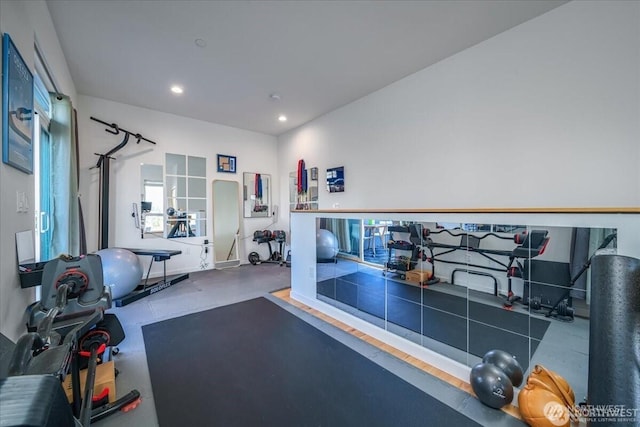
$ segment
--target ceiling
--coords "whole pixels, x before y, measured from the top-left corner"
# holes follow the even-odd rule
[[[158,1],[105,1],[47,0],[48,6],[78,93],[262,133],[277,135],[360,98],[417,71],[559,6],[566,1],[481,0],[459,1]],[[172,84],[183,85],[184,93],[176,97],[169,90]],[[277,120],[279,113],[289,117],[284,123]],[[207,45],[199,48],[195,39],[201,39]],[[280,99],[274,100],[270,94],[278,94]]]

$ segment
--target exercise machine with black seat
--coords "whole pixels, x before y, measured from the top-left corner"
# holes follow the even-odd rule
[[[453,264],[463,264],[459,261],[443,259],[444,255],[460,250],[477,254],[493,262],[496,267],[470,263],[463,263],[467,267],[463,269],[454,269],[451,276],[451,283],[455,284],[455,273],[463,272],[473,275],[485,276],[493,279],[494,285],[494,295],[499,297],[498,282],[493,275],[482,270],[487,270],[506,273],[508,281],[508,287],[503,306],[509,310],[514,302],[522,298],[515,295],[512,289],[512,278],[523,278],[525,269],[522,261],[538,257],[543,254],[550,240],[548,230],[532,230],[528,232],[516,233],[511,236],[505,236],[490,232],[481,235],[471,234],[466,232],[456,233],[446,229],[435,231],[424,229],[423,236],[426,242],[424,246],[429,252],[429,256],[422,252],[423,259],[431,263],[433,277],[435,277],[435,261]],[[512,241],[517,245],[511,250],[490,249],[481,247],[481,241],[488,238],[494,238]],[[460,244],[448,244],[434,242],[430,236],[445,233],[455,237],[460,237]],[[436,254],[433,249],[443,249]],[[469,270],[469,267],[477,268],[481,270]],[[506,257],[507,260],[500,259],[496,257]]]
[[[251,252],[248,257],[249,262],[253,265],[264,263],[275,263],[281,266],[285,265],[287,261],[285,259],[283,255],[286,239],[286,232],[282,230],[259,230],[254,232],[253,241],[259,244],[267,244],[269,252],[269,257],[266,259],[261,259],[258,252]],[[273,249],[271,245],[272,241],[278,245],[276,250]]]
[[[114,402],[107,402],[102,394],[95,400],[93,393],[98,363],[111,356],[108,349],[119,344],[126,337],[116,315],[104,313],[111,305],[111,296],[109,287],[103,285],[101,261],[98,255],[60,258],[47,262],[42,273],[42,299],[28,307],[27,333],[18,339],[9,364],[8,377],[0,380],[0,426],[64,426],[75,425],[86,426],[118,411],[133,409],[140,401],[140,393],[135,389]],[[72,397],[70,406],[61,383],[67,375],[71,375]],[[80,385],[80,368],[86,364],[86,378],[83,394]]]

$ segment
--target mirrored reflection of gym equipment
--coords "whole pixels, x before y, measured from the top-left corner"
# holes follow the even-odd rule
[[[164,202],[164,171],[162,165],[144,163],[140,167],[140,207],[139,220],[135,223],[140,230],[142,239],[162,233],[164,229],[163,225],[164,215],[163,200]],[[133,210],[137,213],[137,207]]]
[[[173,208],[167,208],[168,221],[173,224],[166,238],[190,237],[194,237],[196,236],[191,227],[189,223],[190,219],[186,212],[177,211]]]
[[[165,153],[164,195],[163,200],[164,212],[169,214],[164,225],[165,236],[169,238],[184,237],[207,237],[206,227],[207,221],[207,201],[206,158],[202,157],[171,153]],[[169,211],[170,207],[174,210]]]
[[[122,142],[104,154],[94,153],[100,157],[94,168],[100,169],[100,179],[99,188],[100,197],[99,220],[100,233],[99,236],[99,248],[104,249],[109,247],[108,237],[109,231],[109,196],[110,174],[110,161],[115,159],[111,156],[124,147],[128,143],[130,136],[135,136],[137,145],[143,140],[155,145],[155,142],[143,137],[140,133],[135,133],[120,127],[115,123],[108,123],[94,117],[89,118],[108,127],[104,131],[118,136],[121,132],[125,134]]]

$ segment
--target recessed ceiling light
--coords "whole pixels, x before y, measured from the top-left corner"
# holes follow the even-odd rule
[[[195,45],[198,47],[202,48],[206,47],[207,43],[206,40],[200,38],[196,38],[198,39],[195,39]]]
[[[285,122],[287,121],[287,117],[284,115],[280,115],[278,118],[279,121],[281,122]]]
[[[181,94],[183,93],[183,89],[182,87],[177,85],[173,85],[171,88],[171,91],[175,94]]]

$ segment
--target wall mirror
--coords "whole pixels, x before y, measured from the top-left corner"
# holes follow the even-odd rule
[[[317,168],[313,168],[305,170],[306,178],[306,186],[302,185],[299,185],[298,174],[297,172],[289,172],[289,194],[290,210],[318,210],[318,184],[317,171],[314,175],[310,175],[310,170],[317,170]]]
[[[205,237],[206,233],[206,158],[167,153],[165,160],[166,165],[165,184],[165,194],[167,221],[165,227],[166,238],[195,237]]]
[[[366,224],[357,219],[319,218],[317,240],[317,297],[321,300],[470,367],[479,362],[488,350],[501,349],[515,356],[526,372],[538,363],[561,373],[580,396],[587,393],[590,308],[591,302],[589,259],[598,251],[616,251],[616,229],[567,227],[544,225],[494,224],[445,228],[441,222],[376,221],[371,227],[386,227],[388,234],[378,246],[386,259],[381,267],[366,262],[367,245]],[[335,262],[326,263],[324,253],[332,254],[339,253]],[[359,250],[366,252],[360,261],[344,255],[358,254]]]
[[[141,194],[139,214],[140,218],[141,237],[146,238],[156,236],[161,237],[164,229],[164,198],[163,169],[163,165],[147,164],[140,165],[141,175],[141,179],[140,186]]]
[[[235,267],[240,265],[238,245],[238,238],[240,226],[240,217],[239,186],[237,181],[213,180],[213,225],[214,263],[215,268]]]
[[[271,188],[270,175],[257,173],[245,173],[243,175],[243,212],[245,218],[260,217],[267,217],[271,216],[270,193]]]

